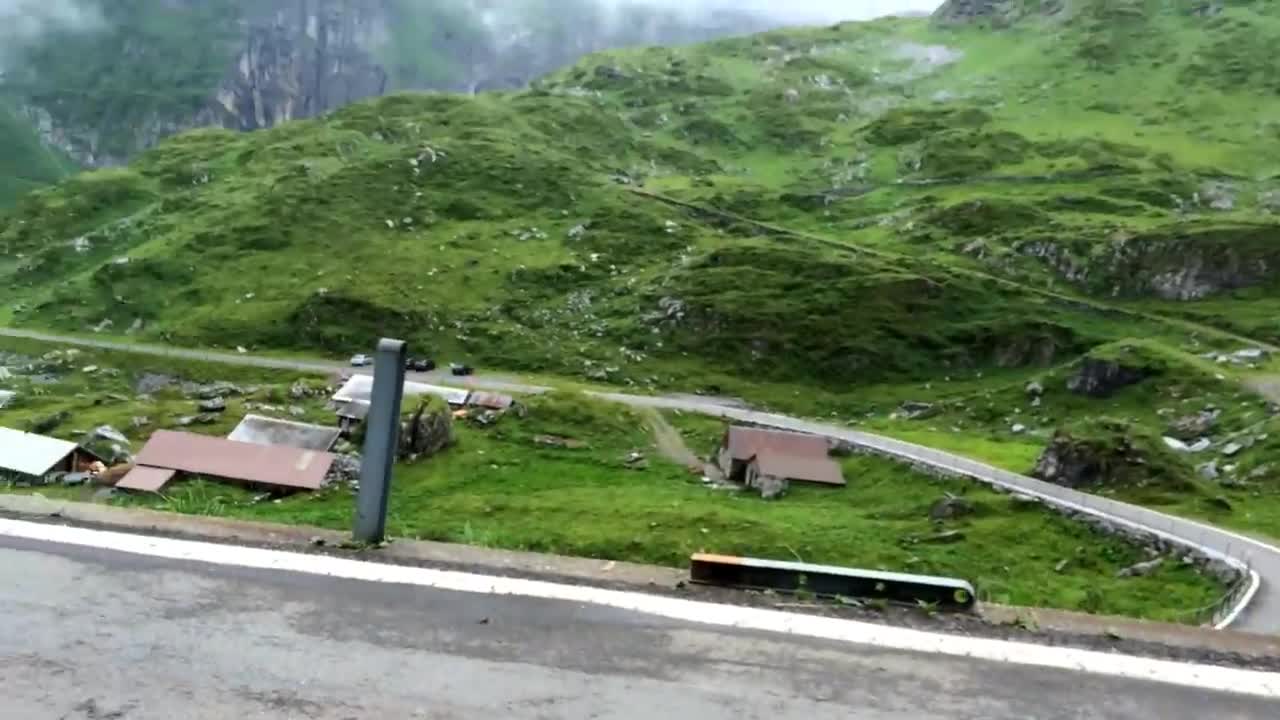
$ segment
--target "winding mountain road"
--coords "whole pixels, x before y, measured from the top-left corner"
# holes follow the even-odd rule
[[[589,392],[600,399],[640,407],[694,412],[835,438],[871,452],[892,457],[948,474],[966,477],[996,487],[1035,497],[1049,504],[1101,518],[1114,525],[1154,534],[1176,544],[1198,549],[1201,553],[1246,571],[1246,583],[1231,612],[1222,617],[1216,626],[1266,634],[1280,634],[1280,548],[1221,528],[1073,490],[1000,469],[955,454],[904,441],[813,421],[732,406],[712,399],[683,396],[656,397],[604,392]],[[246,354],[171,348],[5,328],[0,328],[0,336],[68,345],[214,363],[309,372],[332,372],[349,368],[339,362],[264,357]],[[462,382],[440,371],[429,373],[410,373],[411,379],[502,392],[536,394],[550,389],[506,379],[467,378]]]

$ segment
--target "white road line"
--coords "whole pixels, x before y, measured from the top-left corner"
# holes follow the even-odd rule
[[[0,535],[51,543],[66,544],[146,556],[219,565],[302,573],[373,582],[420,586],[454,591],[528,597],[594,604],[684,621],[748,630],[783,633],[892,649],[1096,674],[1217,691],[1239,693],[1280,700],[1280,674],[1135,657],[1102,652],[942,634],[869,623],[619,591],[530,580],[382,564],[332,557],[153,537],[57,525],[0,519]]]

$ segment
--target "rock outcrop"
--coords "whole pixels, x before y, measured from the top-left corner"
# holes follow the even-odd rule
[[[1032,473],[1034,477],[1066,487],[1076,488],[1092,486],[1121,486],[1138,487],[1159,485],[1169,489],[1182,490],[1190,487],[1188,476],[1192,471],[1157,440],[1148,437],[1127,424],[1112,420],[1099,420],[1085,425],[1057,431],[1039,458]]]
[[[1154,297],[1166,300],[1186,301],[1202,299],[1229,291],[1259,286],[1271,281],[1276,267],[1280,267],[1280,254],[1272,241],[1277,228],[1261,225],[1138,235],[1118,235],[1102,246],[1074,247],[1055,240],[1037,239],[1016,244],[1017,252],[1041,259],[1061,277],[1078,286],[1097,293],[1123,297]]]
[[[1049,15],[1061,12],[1066,4],[1066,0],[1046,0],[1038,4],[1038,9],[1034,10],[1027,6],[1031,5],[1023,0],[946,0],[933,16],[935,22],[947,24],[957,24],[984,21],[999,25],[1007,25],[1033,12]]]
[[[1067,487],[1074,488],[1097,484],[1105,477],[1107,459],[1100,449],[1089,443],[1080,442],[1066,433],[1057,433],[1038,460],[1032,475],[1043,480]]]
[[[1112,360],[1093,358],[1085,358],[1079,371],[1067,381],[1068,390],[1077,394],[1100,398],[1108,397],[1123,387],[1138,383],[1147,376],[1147,371],[1142,368],[1128,366]]]

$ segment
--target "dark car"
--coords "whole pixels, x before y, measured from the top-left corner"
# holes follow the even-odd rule
[[[451,373],[455,376],[468,376],[474,374],[474,368],[469,365],[461,363],[451,363],[450,368]]]
[[[417,372],[428,372],[436,369],[436,364],[434,360],[423,358],[412,358],[407,363],[407,369]]]

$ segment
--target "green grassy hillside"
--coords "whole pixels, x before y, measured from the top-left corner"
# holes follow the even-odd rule
[[[736,378],[843,389],[871,381],[911,381],[977,368],[1047,365],[1069,361],[1094,346],[1131,336],[1230,348],[1248,340],[1280,341],[1273,288],[1280,181],[1276,93],[1252,48],[1280,26],[1270,7],[1238,2],[1212,18],[1188,13],[1193,3],[1071,3],[1058,14],[1031,13],[1007,28],[901,19],[774,33],[680,49],[640,49],[593,56],[516,94],[400,95],[346,108],[324,118],[248,135],[206,130],[176,138],[124,169],[86,175],[30,197],[0,222],[0,273],[12,324],[74,330],[98,327],[191,344],[345,352],[378,333],[404,335],[418,346],[515,370],[539,370],[644,385],[722,384]]]

